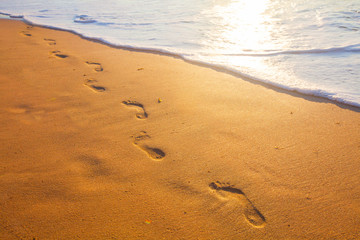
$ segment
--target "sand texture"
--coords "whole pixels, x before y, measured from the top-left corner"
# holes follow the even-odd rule
[[[20,21],[0,19],[0,239],[360,239],[360,114],[358,109],[317,98],[284,91],[241,79],[217,70],[191,64],[172,57],[117,49],[80,38],[74,34],[27,25]]]

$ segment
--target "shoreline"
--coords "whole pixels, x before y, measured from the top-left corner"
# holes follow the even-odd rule
[[[360,225],[358,196],[360,178],[358,174],[360,153],[359,111],[355,108],[335,104],[330,101],[255,84],[229,74],[185,62],[181,59],[160,55],[114,48],[86,40],[72,33],[28,25],[20,21],[0,20],[1,37],[0,58],[2,62],[0,80],[0,143],[3,147],[0,151],[0,213],[0,236],[5,239],[17,238],[24,239],[163,239],[329,239],[334,238],[347,239],[360,237],[356,227]]]
[[[343,108],[349,109],[360,113],[360,103],[350,102],[346,100],[341,100],[333,99],[329,97],[323,96],[323,90],[319,90],[322,92],[322,95],[318,93],[304,93],[310,91],[314,91],[316,90],[300,89],[294,88],[289,90],[289,87],[281,84],[275,83],[270,83],[265,80],[260,79],[240,72],[224,66],[194,60],[188,59],[181,55],[164,50],[158,49],[152,49],[122,45],[117,45],[110,43],[98,38],[94,38],[88,37],[76,32],[76,31],[33,23],[27,20],[23,17],[17,18],[10,18],[11,14],[1,13],[1,14],[9,17],[9,20],[20,21],[30,25],[47,29],[67,32],[76,35],[85,40],[90,41],[104,45],[112,48],[117,49],[142,53],[146,53],[163,56],[172,57],[176,59],[180,59],[186,62],[194,65],[211,69],[219,72],[228,74],[248,82],[269,88],[276,91],[283,92],[287,93],[293,96],[302,97],[309,100],[313,99],[314,101],[321,100],[329,101]],[[325,93],[330,96],[334,94],[330,92]],[[315,92],[319,92],[318,88]]]

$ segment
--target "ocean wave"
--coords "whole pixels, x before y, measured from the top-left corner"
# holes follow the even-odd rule
[[[75,17],[73,21],[77,23],[94,23],[97,21],[95,20],[89,16],[87,15],[78,15],[76,16]]]
[[[20,14],[13,14],[2,12],[0,10],[0,14],[6,16],[10,18],[17,19],[23,19],[24,17],[24,15]]]
[[[257,57],[255,56],[262,57],[272,56],[283,55],[287,55],[308,54],[325,54],[330,53],[349,52],[356,53],[360,52],[360,43],[358,44],[354,44],[342,47],[326,48],[322,49],[318,49],[296,50],[288,50],[280,51],[268,50],[266,53],[265,51],[261,52],[256,52],[250,53],[251,50],[247,50],[241,53],[201,53],[202,55],[207,56],[223,55],[224,56],[252,56]]]
[[[35,17],[40,18],[51,18],[48,16],[38,15]]]
[[[23,15],[11,15],[8,17],[13,18],[20,18],[20,19],[24,17]]]
[[[111,22],[102,22],[96,21],[96,25],[104,26],[117,25],[115,23]]]

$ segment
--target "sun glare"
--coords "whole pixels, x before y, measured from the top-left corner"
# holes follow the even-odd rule
[[[211,9],[204,12],[206,15],[211,14],[213,16],[214,25],[219,27],[215,29],[211,29],[211,32],[206,34],[212,39],[221,39],[224,41],[218,41],[226,44],[224,46],[216,45],[219,50],[231,50],[231,53],[252,49],[267,49],[271,48],[268,41],[271,30],[271,25],[267,24],[268,18],[267,20],[266,10],[270,0],[254,0],[250,1],[244,0],[234,0],[232,1],[222,1],[221,4],[216,5]],[[247,49],[243,49],[245,45]]]
[[[270,17],[269,8],[270,0],[229,0],[227,1],[219,1],[209,9],[203,11],[204,16],[212,20],[211,24],[212,28],[204,30],[204,38],[202,44],[205,48],[203,52],[212,54],[212,59],[215,63],[233,67],[240,70],[244,73],[250,72],[269,73],[269,63],[262,57],[255,58],[248,55],[263,53],[267,51],[281,48],[278,42],[272,40],[276,25],[275,20]],[[277,66],[271,66],[273,69]]]

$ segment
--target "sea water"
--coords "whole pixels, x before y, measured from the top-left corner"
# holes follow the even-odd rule
[[[93,38],[113,45],[134,49],[142,49],[174,54],[185,59],[221,67],[234,73],[282,88],[306,94],[319,96],[360,107],[360,0],[250,0],[98,0],[0,0],[0,12],[15,17],[21,16],[28,22],[55,28],[70,30],[89,38]]]

